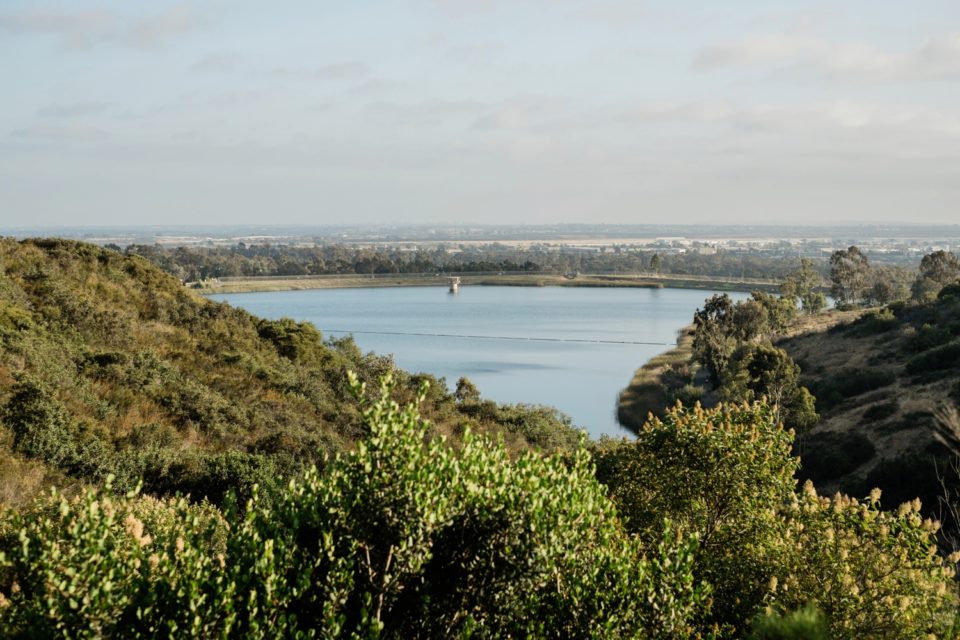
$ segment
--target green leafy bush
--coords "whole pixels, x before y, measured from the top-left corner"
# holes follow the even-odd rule
[[[920,353],[929,349],[945,344],[951,340],[951,333],[945,328],[925,323],[919,329],[909,342],[909,348],[914,353]]]
[[[902,505],[895,513],[879,509],[879,489],[863,502],[840,495],[830,498],[819,497],[808,482],[795,496],[784,513],[786,525],[782,572],[772,584],[771,599],[779,610],[790,611],[811,603],[823,611],[829,623],[831,637],[837,640],[868,638],[896,640],[904,638],[951,637],[957,609],[957,599],[953,583],[955,558],[946,561],[937,554],[934,535],[940,524],[921,519],[919,501]]]
[[[709,410],[678,408],[644,426],[635,442],[607,444],[596,453],[598,477],[608,486],[628,525],[642,539],[655,537],[657,517],[669,516],[680,528],[697,533],[701,542],[693,574],[713,586],[713,606],[700,625],[701,633],[736,638],[759,632],[774,633],[770,630],[811,627],[802,620],[753,621],[762,613],[781,614],[813,604],[824,613],[831,639],[951,637],[958,602],[953,579],[955,557],[945,560],[935,552],[937,524],[920,518],[918,501],[892,513],[879,510],[879,490],[865,503],[838,494],[834,499],[819,498],[809,483],[798,493],[793,477],[798,462],[790,456],[793,434],[778,427],[769,407],[757,405]]]
[[[830,640],[827,620],[819,610],[811,606],[781,615],[775,612],[759,617],[754,621],[749,640]]]
[[[2,413],[3,421],[12,429],[14,436],[13,448],[26,456],[41,460],[55,466],[64,466],[72,463],[76,460],[77,448],[74,436],[75,431],[67,411],[57,399],[50,388],[41,381],[27,374],[21,374]]]
[[[890,385],[896,380],[896,373],[889,369],[846,369],[824,379],[818,380],[811,385],[811,392],[816,396],[818,410],[827,411],[849,398]]]
[[[468,435],[457,450],[435,437],[412,405],[403,408],[389,399],[390,380],[386,380],[380,398],[362,412],[370,435],[355,451],[330,459],[323,472],[311,470],[266,504],[254,490],[243,511],[228,511],[223,519],[209,508],[192,506],[182,500],[169,503],[90,490],[76,501],[57,496],[36,511],[6,514],[0,530],[0,637],[270,637],[526,637],[559,638],[692,637],[693,621],[706,604],[707,592],[691,575],[697,540],[663,524],[653,544],[645,546],[624,532],[584,449],[564,458],[525,453],[513,461],[502,445]]]
[[[710,583],[714,591],[712,608],[707,622],[735,635],[743,633],[763,603],[768,579],[774,574],[778,560],[771,550],[782,537],[783,527],[776,509],[792,495],[798,461],[791,457],[792,433],[781,428],[770,406],[759,404],[724,407],[713,410],[677,408],[645,424],[634,441],[597,452],[597,473],[625,518],[628,529],[646,540],[656,540],[663,517],[698,535],[701,544],[694,575]]]

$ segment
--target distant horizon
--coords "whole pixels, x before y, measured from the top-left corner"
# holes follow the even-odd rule
[[[820,225],[782,224],[756,225],[730,224],[698,225],[671,224],[652,225],[576,223],[503,225],[481,224],[286,225],[282,224],[234,225],[136,225],[16,227],[0,228],[0,234],[22,239],[32,237],[56,237],[89,241],[101,244],[157,243],[171,245],[195,246],[212,240],[221,246],[226,242],[259,241],[283,243],[311,241],[354,243],[478,243],[521,242],[619,244],[632,245],[647,243],[657,239],[681,238],[704,241],[738,240],[752,242],[776,240],[805,241],[829,240],[843,245],[877,240],[920,241],[942,248],[960,244],[960,224],[880,224]]]
[[[295,229],[315,228],[320,229],[374,229],[378,228],[431,229],[463,227],[485,229],[541,229],[561,227],[602,227],[647,229],[670,228],[748,228],[765,229],[801,228],[824,229],[864,228],[888,228],[892,227],[911,228],[960,228],[960,222],[855,222],[830,224],[809,222],[752,223],[720,222],[707,224],[699,223],[613,223],[591,222],[519,223],[443,222],[438,223],[424,222],[392,222],[352,224],[344,223],[220,223],[216,224],[194,223],[136,224],[64,224],[18,225],[0,226],[0,232],[7,230],[14,231],[48,229],[76,230],[159,229]]]

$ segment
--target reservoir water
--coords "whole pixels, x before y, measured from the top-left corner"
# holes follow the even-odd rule
[[[412,372],[427,372],[445,378],[451,389],[461,375],[468,377],[485,397],[499,402],[555,405],[592,436],[628,434],[615,420],[617,393],[628,384],[636,368],[674,345],[678,330],[691,322],[693,314],[714,291],[678,289],[465,286],[455,295],[440,287],[415,287],[312,290],[214,295],[210,298],[225,301],[265,318],[287,317],[311,322],[327,336],[353,335],[361,350],[393,355],[398,366]],[[744,294],[730,294],[739,300]]]

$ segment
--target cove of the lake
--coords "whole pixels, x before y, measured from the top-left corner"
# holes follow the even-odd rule
[[[686,289],[470,286],[452,294],[442,287],[418,287],[331,289],[210,295],[264,318],[287,317],[312,323],[327,336],[353,335],[361,350],[393,355],[398,366],[411,372],[425,372],[445,378],[451,389],[461,375],[469,378],[485,397],[499,402],[555,405],[592,436],[628,434],[615,420],[617,395],[629,382],[636,368],[675,344],[678,330],[689,324],[695,311],[714,292]],[[739,300],[744,294],[730,294]]]

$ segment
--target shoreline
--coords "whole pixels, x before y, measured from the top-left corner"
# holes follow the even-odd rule
[[[780,283],[773,281],[749,281],[741,279],[702,276],[654,275],[615,275],[581,274],[573,278],[552,274],[514,274],[482,275],[456,274],[460,279],[460,286],[516,286],[539,287],[549,286],[619,288],[675,288],[749,292],[754,290],[773,291],[778,289]],[[374,288],[428,286],[449,286],[448,276],[391,274],[379,275],[373,277],[360,275],[300,277],[256,277],[215,280],[192,286],[193,290],[204,295],[344,288]]]

